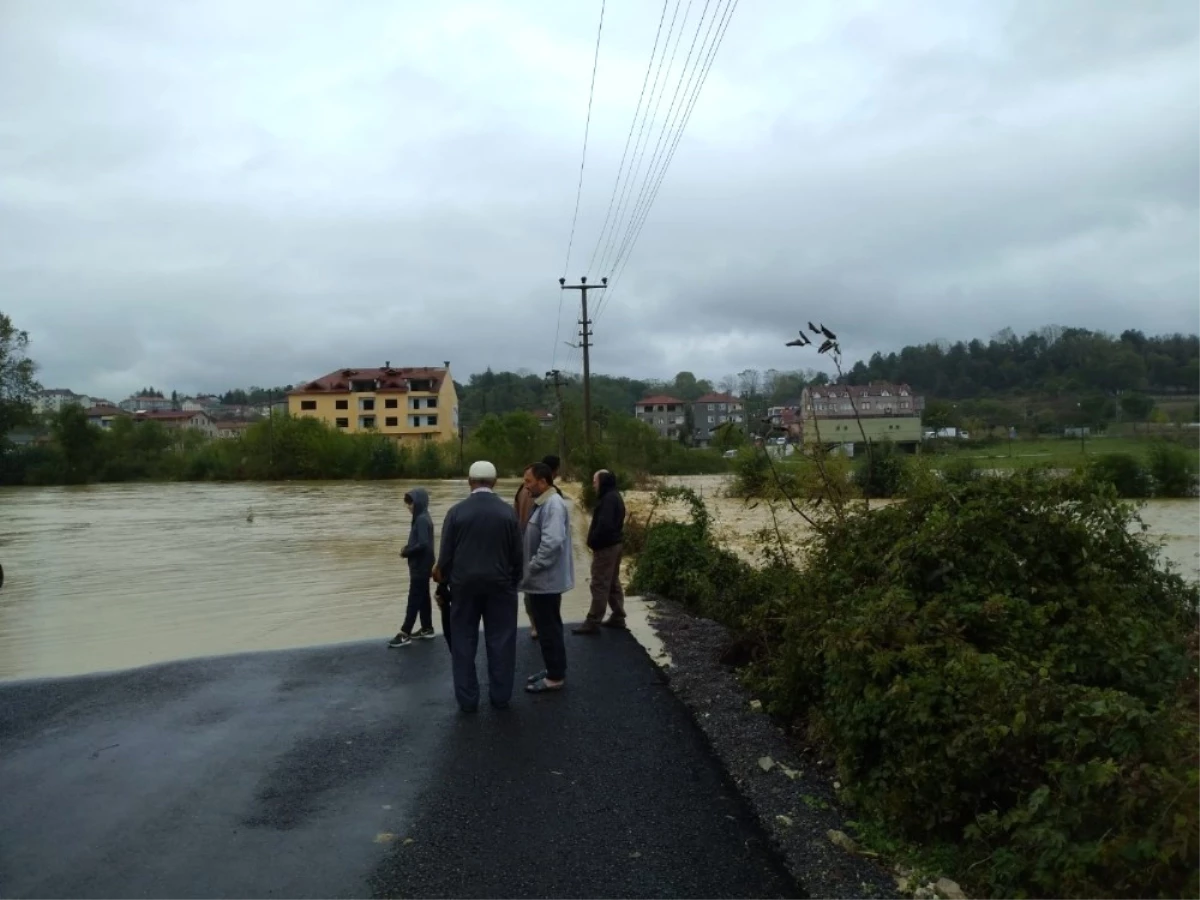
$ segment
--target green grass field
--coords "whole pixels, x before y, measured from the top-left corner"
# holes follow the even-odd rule
[[[972,459],[980,468],[1005,469],[1016,469],[1049,464],[1056,468],[1073,468],[1098,455],[1110,453],[1127,453],[1144,458],[1155,438],[1124,436],[1093,436],[1084,440],[1059,438],[1005,441],[984,447],[964,447],[955,449],[947,454],[937,454],[946,458],[960,456]]]

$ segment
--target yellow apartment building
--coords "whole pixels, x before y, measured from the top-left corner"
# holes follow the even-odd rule
[[[352,433],[373,432],[406,442],[425,440],[458,440],[458,400],[448,361],[441,367],[391,367],[390,362],[379,368],[341,369],[302,385],[288,393],[288,410],[291,415],[316,417],[333,427]]]

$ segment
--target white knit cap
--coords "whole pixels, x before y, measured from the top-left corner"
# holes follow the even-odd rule
[[[497,479],[497,471],[494,465],[490,462],[482,460],[474,462],[470,467],[468,474],[469,479],[473,480],[492,481]]]

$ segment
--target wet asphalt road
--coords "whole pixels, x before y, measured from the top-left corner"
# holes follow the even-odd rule
[[[374,643],[190,661],[113,674],[0,686],[0,897],[796,897],[798,889],[785,874],[688,715],[630,635],[607,634],[597,639],[568,638],[569,688],[561,695],[515,697],[512,708],[463,716],[452,699],[447,651],[440,637],[396,652]],[[540,669],[536,647],[522,633],[518,673]]]

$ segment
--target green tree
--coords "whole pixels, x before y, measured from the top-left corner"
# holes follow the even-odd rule
[[[0,448],[14,428],[33,423],[32,396],[40,387],[35,379],[36,365],[28,355],[29,337],[25,331],[17,329],[8,315],[0,312]]]
[[[1120,397],[1120,407],[1123,414],[1134,424],[1147,422],[1155,406],[1155,402],[1153,398],[1145,394],[1139,393],[1127,393]]]
[[[956,426],[958,419],[957,412],[950,403],[943,401],[927,401],[922,417],[922,421],[925,428],[936,430]]]
[[[85,483],[99,467],[101,461],[97,453],[101,438],[100,430],[89,423],[85,411],[77,404],[67,404],[56,414],[51,429],[53,439],[62,455],[64,467],[64,480],[68,483]]]

